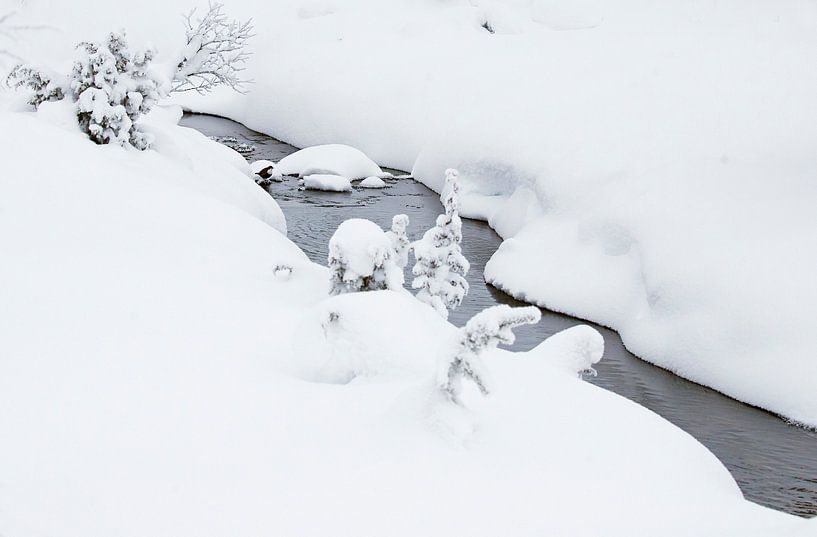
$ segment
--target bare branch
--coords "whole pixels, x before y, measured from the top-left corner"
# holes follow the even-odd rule
[[[216,86],[227,86],[240,93],[245,93],[245,86],[253,81],[241,77],[240,73],[245,70],[245,65],[251,54],[245,50],[248,40],[254,36],[251,19],[244,22],[229,19],[223,10],[223,4],[216,2],[210,2],[206,13],[200,18],[196,18],[196,9],[183,16],[187,40],[187,45],[178,64],[171,91],[176,92],[195,91],[202,94],[210,92]]]

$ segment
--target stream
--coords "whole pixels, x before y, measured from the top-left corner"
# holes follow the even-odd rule
[[[596,368],[599,374],[586,380],[645,406],[690,434],[712,451],[731,472],[747,499],[786,512],[807,517],[817,515],[817,432],[790,425],[779,417],[729,398],[713,390],[688,381],[639,359],[627,351],[616,332],[570,316],[543,310],[541,323],[515,328],[516,341],[512,348],[521,351],[530,349],[552,334],[577,324],[588,324],[600,331],[605,341],[605,355]],[[271,184],[267,189],[280,205],[286,217],[289,237],[315,262],[326,265],[329,239],[339,224],[350,217],[367,218],[388,229],[394,214],[406,214],[410,217],[409,236],[415,239],[432,226],[441,209],[438,195],[413,179],[390,179],[386,189],[354,189],[351,194],[298,190],[297,180],[291,178],[283,182]],[[497,304],[526,305],[483,282],[484,265],[502,242],[500,238],[485,222],[463,219],[463,253],[472,265],[468,277],[470,290],[461,307],[451,312],[449,320],[459,327],[482,309]],[[180,125],[193,128],[239,150],[250,161],[264,159],[276,161],[298,149],[230,120],[214,116],[185,114]]]

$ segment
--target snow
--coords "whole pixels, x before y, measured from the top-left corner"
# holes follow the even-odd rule
[[[696,440],[640,406],[575,378],[599,357],[597,333],[573,328],[520,355],[496,349],[483,358],[493,382],[489,398],[465,387],[461,407],[441,400],[435,381],[439,355],[457,331],[407,294],[383,291],[326,298],[329,274],[286,239],[284,218],[275,201],[249,179],[250,168],[237,153],[173,122],[179,110],[153,110],[143,125],[155,138],[153,149],[142,152],[90,143],[60,103],[48,103],[36,114],[0,114],[0,240],[3,307],[0,311],[0,533],[8,537],[190,535],[570,535],[753,536],[814,534],[814,524],[746,503],[725,468]],[[637,354],[742,399],[814,424],[814,292],[813,176],[815,134],[814,5],[802,2],[635,1],[431,2],[352,0],[344,2],[230,1],[229,12],[262,20],[246,75],[256,80],[245,96],[223,92],[184,103],[197,110],[224,114],[299,146],[342,143],[357,147],[385,166],[408,169],[435,188],[447,167],[460,168],[462,212],[486,218],[507,240],[487,269],[493,281],[522,297],[615,326]],[[64,28],[26,44],[31,60],[55,62],[78,42],[124,26],[133,43],[152,41],[162,52],[184,44],[177,15],[190,9],[188,0],[152,0],[110,8],[108,1],[54,2],[27,0],[22,18]],[[328,165],[367,164],[358,178],[379,174],[354,152]],[[327,165],[308,157],[291,174]]]
[[[320,190],[338,192],[351,192],[352,188],[350,178],[338,175],[324,174],[313,174],[304,176],[302,180],[303,186],[309,190]]]
[[[304,176],[316,174],[327,174],[343,176],[352,179],[362,179],[369,176],[382,173],[378,165],[359,150],[352,147],[340,144],[330,144],[304,148],[280,160],[277,166],[277,171],[283,175],[295,175]]]
[[[328,270],[313,263],[283,235],[284,222],[274,201],[252,182],[239,155],[193,131],[173,125],[178,112],[154,109],[144,125],[157,139],[150,151],[92,144],[55,102],[36,113],[0,114],[3,172],[0,176],[0,281],[4,282],[0,358],[0,532],[7,537],[81,537],[165,535],[375,535],[502,534],[512,527],[514,535],[758,535],[804,531],[810,523],[745,502],[727,470],[697,441],[641,406],[579,380],[563,363],[565,343],[551,338],[531,352],[518,354],[495,349],[483,356],[493,382],[489,398],[465,388],[461,406],[444,401],[434,381],[442,349],[450,349],[458,331],[405,292],[379,291],[327,297]],[[571,335],[571,349],[593,349],[593,331]],[[354,237],[384,232],[353,221]],[[44,155],[60,165],[60,173],[36,164]]]
[[[358,185],[363,188],[370,188],[377,189],[386,187],[386,183],[379,177],[372,176],[362,180]]]
[[[646,0],[624,0],[614,3],[586,0],[395,2],[358,1],[322,4],[324,16],[302,19],[282,3],[238,3],[269,21],[269,31],[257,37],[250,70],[257,81],[249,95],[184,100],[193,109],[225,115],[299,146],[340,142],[356,146],[383,166],[412,170],[415,177],[438,190],[444,168],[457,167],[464,174],[462,215],[484,218],[508,241],[488,267],[489,280],[515,296],[615,328],[636,355],[733,397],[811,426],[817,424],[817,339],[802,336],[817,330],[817,292],[811,268],[817,264],[817,234],[813,233],[817,127],[817,70],[803,68],[817,52],[817,8],[809,1],[674,0],[657,5]],[[376,83],[362,73],[378,72]]]
[[[533,356],[543,355],[543,359],[548,360],[550,364],[557,366],[574,375],[585,373],[596,374],[592,366],[601,360],[604,352],[604,339],[598,331],[586,325],[577,325],[557,333],[545,340],[529,352]]]

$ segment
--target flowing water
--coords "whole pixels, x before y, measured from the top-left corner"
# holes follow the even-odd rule
[[[790,425],[774,415],[741,403],[640,360],[626,350],[616,332],[594,325],[605,338],[605,355],[597,367],[598,375],[589,381],[643,405],[689,433],[709,448],[729,469],[748,499],[776,509],[803,516],[817,516],[817,432]],[[388,188],[380,190],[355,189],[352,193],[333,193],[298,190],[297,180],[292,178],[280,183],[273,183],[267,189],[280,205],[287,219],[288,235],[315,262],[325,264],[328,252],[328,241],[337,226],[346,219],[356,217],[371,219],[385,229],[390,227],[392,215],[404,213],[410,217],[409,235],[414,238],[433,225],[441,207],[437,194],[411,179],[387,180]],[[463,253],[472,264],[468,277],[470,291],[461,307],[451,313],[450,321],[459,326],[486,307],[498,304],[524,305],[511,297],[483,282],[484,265],[502,241],[484,222],[463,219]],[[209,136],[216,136],[229,145],[248,144],[238,148],[250,160],[264,159],[276,161],[297,149],[224,118],[201,115],[186,115],[180,124],[199,130]],[[516,328],[517,339],[513,350],[529,350],[551,334],[580,323],[591,324],[569,316],[544,310],[540,324]]]

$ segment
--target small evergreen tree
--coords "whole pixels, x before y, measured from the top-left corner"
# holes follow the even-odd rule
[[[402,270],[395,261],[395,253],[390,239],[376,223],[363,219],[350,219],[343,222],[330,239],[328,263],[331,274],[330,285],[330,294],[334,295],[346,293],[390,289],[402,289],[403,277]]]
[[[80,127],[97,144],[117,143],[121,145],[129,144],[141,150],[147,149],[151,142],[150,137],[141,131],[136,123],[140,116],[148,112],[159,98],[159,81],[149,74],[148,68],[154,56],[154,51],[149,49],[132,53],[129,48],[124,33],[111,32],[103,43],[83,42],[78,47],[79,57],[74,63],[69,84],[72,97],[77,103],[77,114]]]
[[[28,65],[18,64],[12,70],[9,74],[6,80],[6,84],[13,89],[26,91],[29,95],[28,99],[28,103],[36,108],[44,102],[60,100],[64,98],[64,92],[63,87],[54,81],[52,75]]]
[[[440,384],[441,389],[452,402],[459,402],[463,380],[470,380],[475,384],[483,395],[488,395],[489,390],[480,354],[487,350],[495,348],[499,343],[512,344],[515,339],[512,329],[517,326],[537,323],[541,317],[541,311],[534,306],[515,308],[505,305],[498,305],[486,309],[472,317],[465,326],[461,328],[456,352],[450,362],[446,363]]]
[[[408,264],[408,257],[410,246],[410,242],[407,235],[407,229],[409,222],[409,217],[403,214],[393,216],[391,230],[386,233],[392,243],[392,247],[395,253],[395,262],[401,270]]]
[[[458,194],[459,190],[458,173],[455,169],[447,169],[443,196],[445,213],[438,216],[435,226],[426,232],[421,240],[415,242],[412,246],[416,260],[412,272],[414,276],[412,287],[419,290],[416,296],[420,300],[429,304],[444,318],[448,318],[448,310],[458,307],[467,293],[469,286],[465,277],[470,267],[469,263],[462,253],[460,245],[462,238],[462,223],[458,213]]]

